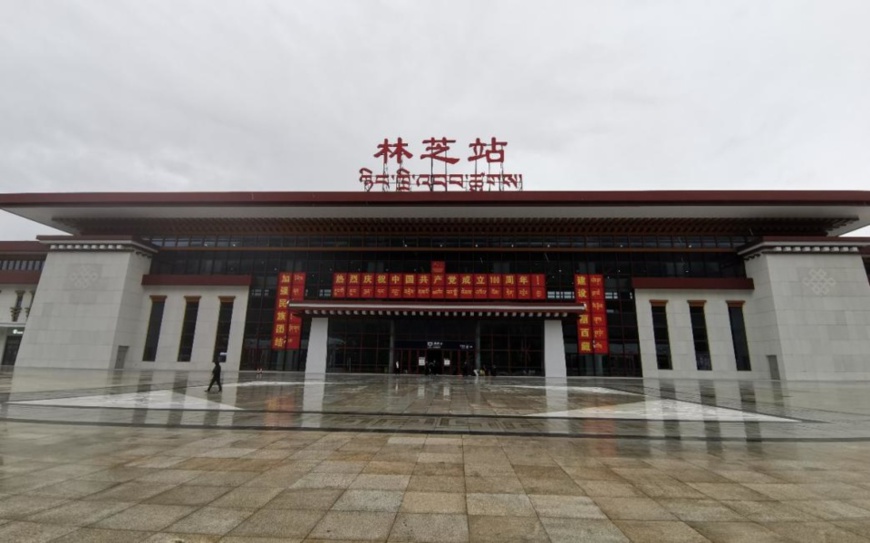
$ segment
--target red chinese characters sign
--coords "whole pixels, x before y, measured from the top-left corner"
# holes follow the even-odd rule
[[[586,304],[587,308],[586,312],[578,316],[577,328],[578,340],[578,353],[583,354],[609,354],[609,345],[603,275],[598,274],[576,274],[574,280],[575,302]]]
[[[375,274],[355,273],[334,273],[333,278],[332,298],[400,299],[501,300],[546,300],[545,274],[463,274],[445,273],[444,262],[434,261],[431,268],[432,273],[379,273]],[[362,288],[356,289],[357,282],[361,282]],[[374,288],[365,286],[370,282]]]
[[[297,313],[289,310],[288,305],[290,301],[302,301],[304,297],[306,274],[302,272],[295,273],[283,272],[278,275],[275,310],[273,322],[272,350],[294,350],[299,349],[301,341],[301,333],[302,319]]]
[[[444,137],[431,137],[422,141],[424,152],[420,153],[418,159],[428,161],[429,173],[414,174],[406,167],[406,161],[415,157],[408,143],[400,137],[393,141],[386,138],[378,145],[373,157],[382,161],[382,172],[376,175],[370,168],[361,168],[359,180],[367,192],[378,186],[383,191],[409,192],[414,190],[445,191],[450,189],[467,191],[522,190],[523,186],[522,174],[504,173],[505,148],[509,144],[492,136],[488,141],[478,138],[468,145],[469,151],[465,161],[474,163],[474,173],[448,173],[448,165],[454,166],[462,160],[451,151],[457,140]],[[486,172],[478,171],[478,164],[486,164]],[[396,167],[395,173],[390,173],[389,166],[394,163]],[[443,167],[443,173],[434,171],[436,166]]]

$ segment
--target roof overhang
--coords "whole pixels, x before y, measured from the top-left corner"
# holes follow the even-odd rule
[[[870,225],[870,191],[633,191],[553,192],[448,192],[438,193],[276,192],[128,193],[33,193],[0,195],[0,209],[69,233],[81,233],[76,225],[83,221],[199,219],[365,219],[447,220],[482,219],[690,219],[770,219],[821,220],[829,235],[839,235]]]

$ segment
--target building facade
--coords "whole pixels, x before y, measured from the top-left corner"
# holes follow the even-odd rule
[[[225,359],[228,369],[304,371],[313,374],[337,372],[458,374],[483,368],[504,375],[682,377],[692,378],[869,379],[870,370],[870,286],[867,269],[869,239],[840,236],[870,223],[869,192],[673,192],[293,193],[171,193],[0,194],[0,208],[65,232],[29,242],[0,242],[0,307],[10,306],[9,320],[0,320],[5,364],[28,367],[207,369],[213,360]]]

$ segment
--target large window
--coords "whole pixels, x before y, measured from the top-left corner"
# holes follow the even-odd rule
[[[151,296],[152,303],[146,336],[143,357],[143,361],[147,361],[152,362],[156,360],[156,356],[165,305],[165,296]]]
[[[738,371],[751,371],[751,367],[747,337],[743,312],[743,302],[728,302],[729,316],[732,340],[736,363],[736,367]]]
[[[199,305],[199,297],[185,297],[186,301],[185,310],[182,326],[178,357],[178,362],[189,362],[191,359]]]
[[[692,330],[697,370],[708,371],[712,369],[706,321],[703,301],[689,301],[691,326]]]
[[[213,361],[219,361],[221,353],[227,353],[229,340],[234,301],[234,297],[220,297],[220,303],[213,356]]]
[[[672,370],[672,363],[671,352],[665,302],[656,302],[654,301],[651,308],[657,366],[659,370]]]

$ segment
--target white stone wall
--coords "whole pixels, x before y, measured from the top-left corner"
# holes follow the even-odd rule
[[[755,280],[755,292],[751,303],[747,305],[747,324],[752,327],[755,341],[750,341],[751,356],[755,359],[772,355],[777,357],[781,378],[792,380],[835,380],[870,379],[870,285],[860,256],[855,254],[763,254],[746,262],[747,275]]]
[[[746,307],[744,309],[750,353],[751,371],[737,371],[727,301],[748,301],[752,295],[752,291],[731,290],[658,289],[636,289],[635,295],[643,377],[662,378],[705,378],[714,379],[769,378],[766,361],[756,357],[751,347],[755,338],[755,332],[749,323]],[[703,300],[712,367],[711,371],[697,371],[689,307],[689,300]],[[671,350],[672,370],[659,370],[657,366],[652,320],[651,300],[667,300],[666,311]]]
[[[249,290],[248,286],[149,286],[144,289],[138,320],[139,326],[134,336],[127,367],[142,369],[203,370],[211,368],[220,306],[220,297],[234,297],[227,358],[224,369],[230,371],[239,371]],[[185,296],[200,296],[191,362],[178,362],[178,356],[183,319],[186,305]],[[150,296],[166,296],[155,362],[143,362],[144,347],[152,304]]]
[[[564,334],[561,320],[552,319],[544,321],[544,373],[547,378],[565,378],[567,373]]]
[[[131,251],[55,251],[48,254],[42,273],[16,363],[17,367],[48,367],[110,369],[114,368],[118,345],[128,345],[132,338],[131,331],[136,328],[142,289],[138,283],[150,265],[150,257]]]

